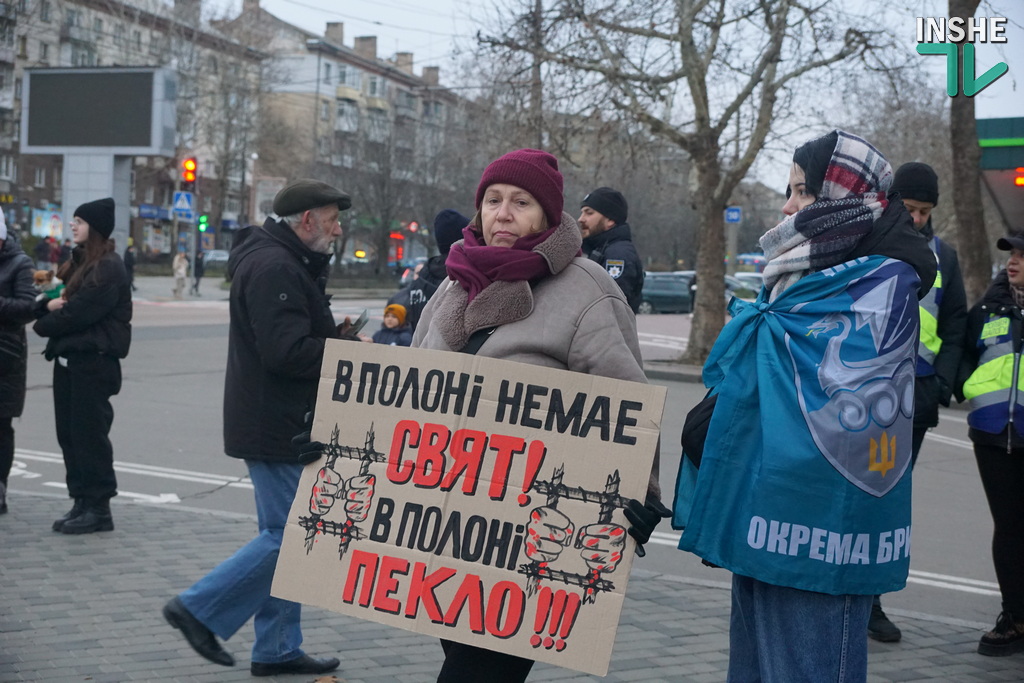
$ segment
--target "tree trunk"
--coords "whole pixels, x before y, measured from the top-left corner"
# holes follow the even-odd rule
[[[697,271],[700,275],[697,284],[696,300],[688,347],[684,358],[688,363],[703,364],[724,324],[725,318],[724,281],[725,226],[723,208],[715,198],[721,174],[717,145],[710,144],[694,158],[698,181],[697,191],[698,243]]]
[[[991,280],[991,263],[990,251],[985,229],[980,180],[981,149],[978,143],[974,98],[965,96],[961,91],[951,102],[950,129],[952,157],[954,159],[952,196],[957,219],[959,257],[968,303],[979,300],[986,290]],[[980,0],[949,0],[949,17],[973,17]],[[963,84],[963,61],[958,59],[958,83]]]

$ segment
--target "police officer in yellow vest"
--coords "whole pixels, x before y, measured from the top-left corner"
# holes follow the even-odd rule
[[[994,629],[982,636],[977,650],[982,655],[999,656],[1024,651],[1024,386],[1020,378],[1022,373],[1021,354],[1024,331],[1022,312],[1024,305],[1024,235],[1012,235],[998,240],[997,248],[1010,252],[1005,270],[999,273],[981,301],[971,309],[968,320],[967,341],[960,376],[967,378],[962,387],[962,396],[970,402],[969,429],[982,482],[994,522],[993,559],[1002,599],[1002,609]]]
[[[932,167],[919,161],[903,164],[896,172],[889,194],[899,193],[919,232],[927,238],[937,261],[938,269],[933,287],[920,302],[920,339],[918,349],[915,390],[915,410],[912,447],[912,466],[916,462],[926,431],[938,425],[940,404],[949,407],[963,351],[967,318],[966,295],[955,249],[934,234],[930,215],[938,201],[938,178]],[[901,631],[882,611],[880,600],[876,598],[869,622],[868,633],[871,638],[884,642],[900,641]]]

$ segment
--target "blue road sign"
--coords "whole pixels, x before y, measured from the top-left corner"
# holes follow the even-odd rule
[[[727,207],[725,211],[725,223],[739,223],[742,219],[742,211],[741,207]]]
[[[185,214],[191,215],[193,212],[193,194],[190,192],[179,191],[174,193],[173,210],[181,217]]]

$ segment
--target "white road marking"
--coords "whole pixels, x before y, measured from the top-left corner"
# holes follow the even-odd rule
[[[680,337],[650,333],[638,332],[638,338],[641,345],[677,350],[685,350],[688,346],[688,339]]]
[[[927,439],[939,442],[944,444],[969,450],[973,450],[973,444],[969,441],[950,437],[938,434],[929,431],[926,435]]]
[[[1001,595],[997,583],[928,572],[911,569],[909,573],[908,582],[962,592],[975,594],[997,596]],[[677,533],[654,531],[649,542],[676,548],[681,534]]]
[[[175,493],[147,494],[125,491],[118,489],[118,496],[125,497],[152,504],[180,503],[181,499]],[[61,482],[50,481],[41,483],[44,486],[66,490],[66,485]]]
[[[252,483],[247,477],[239,479],[210,473],[115,461],[115,471],[143,475],[166,479],[204,483],[252,490]],[[996,583],[910,569],[908,582],[962,592],[984,595],[999,596],[1000,592]],[[63,465],[63,459],[60,454],[22,449],[16,449],[15,454],[17,469],[17,459],[31,460]],[[176,503],[181,501],[176,494],[144,494],[119,491],[119,495],[157,503]],[[680,538],[680,533],[655,531],[651,536],[650,543],[676,548]],[[946,444],[971,449],[971,443],[964,441],[929,433],[928,437]],[[63,488],[65,484],[58,482],[43,482],[43,486]]]
[[[151,476],[167,479],[217,485],[252,490],[253,486],[248,477],[240,478],[214,474],[134,463],[128,463],[115,460],[114,471]],[[63,457],[59,454],[21,449],[16,449],[15,458],[20,458],[63,465]]]

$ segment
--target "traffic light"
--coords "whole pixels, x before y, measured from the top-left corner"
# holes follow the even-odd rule
[[[198,229],[201,233],[206,231],[208,227],[209,223],[209,216],[206,214],[201,214],[198,219]]]
[[[195,157],[188,157],[182,160],[182,170],[181,177],[184,184],[189,188],[196,181],[197,162]]]

